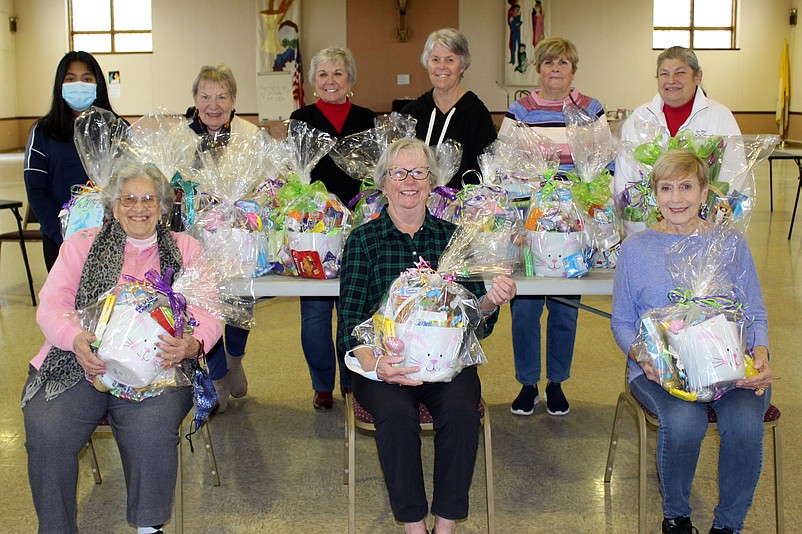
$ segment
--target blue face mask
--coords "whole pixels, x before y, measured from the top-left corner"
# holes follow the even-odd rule
[[[79,82],[62,83],[62,96],[71,109],[78,112],[82,112],[91,106],[96,99],[97,85],[92,83]]]

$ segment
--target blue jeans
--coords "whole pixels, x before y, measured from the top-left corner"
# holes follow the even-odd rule
[[[333,297],[300,297],[301,327],[301,341],[304,355],[308,365],[314,391],[329,392],[334,390],[336,371],[338,363],[340,368],[340,385],[344,388],[351,388],[351,382],[350,372],[346,368],[343,357],[336,353],[332,335],[332,314],[338,299]]]
[[[247,341],[250,331],[235,326],[225,325],[224,334],[224,339],[221,338],[212,349],[207,352],[206,359],[210,377],[214,380],[219,380],[225,377],[228,371],[227,362],[225,353],[226,349],[230,355],[234,357],[243,357]]]
[[[770,403],[771,388],[758,398],[753,390],[736,388],[710,404],[683,401],[669,394],[658,384],[641,375],[630,381],[631,392],[646,408],[658,416],[660,423],[658,431],[657,462],[665,517],[670,518],[691,516],[689,498],[703,439],[707,431],[707,407],[711,405],[717,415],[720,440],[718,474],[719,502],[715,509],[714,527],[741,531],[761,473],[763,457],[764,415]]]
[[[541,377],[541,334],[540,321],[545,303],[548,310],[546,337],[546,360],[547,378],[550,382],[561,383],[569,378],[576,332],[578,309],[541,296],[518,296],[511,301],[510,308],[512,319],[512,337],[516,378],[519,383],[526,386],[537,384]],[[564,296],[568,299],[579,302],[580,296]]]

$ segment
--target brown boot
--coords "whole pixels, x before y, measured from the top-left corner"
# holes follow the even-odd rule
[[[213,380],[213,384],[218,397],[216,409],[216,413],[223,413],[226,411],[228,403],[230,391],[231,373],[229,372],[221,380]]]
[[[238,398],[244,397],[247,393],[248,387],[248,383],[242,363],[243,356],[238,357],[229,355],[226,351],[226,357],[230,380],[230,392],[233,397]]]

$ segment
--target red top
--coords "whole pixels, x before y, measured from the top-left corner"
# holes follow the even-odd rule
[[[683,125],[690,115],[692,110],[695,99],[695,94],[694,98],[690,99],[687,103],[678,107],[671,107],[664,103],[663,110],[669,132],[672,137],[676,135],[680,127]]]
[[[343,127],[351,108],[351,103],[349,99],[346,99],[346,102],[342,104],[336,104],[328,103],[319,98],[315,104],[326,118],[334,127],[337,132],[340,133]]]

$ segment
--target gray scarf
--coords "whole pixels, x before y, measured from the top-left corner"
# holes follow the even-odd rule
[[[127,236],[117,220],[112,219],[102,227],[90,249],[82,271],[75,302],[75,309],[82,309],[95,302],[103,294],[117,285],[123,267],[124,253]],[[50,401],[85,378],[85,371],[78,362],[74,352],[60,349],[54,346],[50,350],[38,371],[27,387],[22,399],[22,408],[44,385],[46,401]],[[182,257],[177,245],[168,230],[159,223],[156,230],[161,272],[163,277],[166,269],[171,266],[178,273],[182,267]]]

